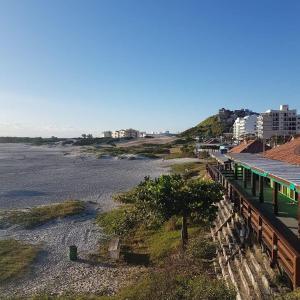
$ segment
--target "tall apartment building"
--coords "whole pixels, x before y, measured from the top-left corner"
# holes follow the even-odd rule
[[[233,136],[236,140],[240,141],[247,137],[251,136],[255,136],[258,116],[256,115],[247,115],[249,116],[241,117],[237,118],[234,123],[233,128]]]
[[[300,133],[300,115],[297,115],[297,110],[295,109],[290,110],[288,105],[280,105],[280,110],[267,110],[266,112],[259,115],[257,123],[257,135],[259,138],[268,139],[274,136],[288,136],[298,134]]]

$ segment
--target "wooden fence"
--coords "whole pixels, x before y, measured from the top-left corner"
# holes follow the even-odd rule
[[[251,229],[255,232],[258,239],[261,242],[266,246],[270,254],[271,260],[271,264],[275,265],[277,263],[282,267],[291,280],[294,288],[300,287],[300,240],[283,224],[273,215],[261,207],[259,207],[259,204],[252,201],[239,186],[235,185],[231,179],[227,177],[215,166],[209,164],[207,167],[207,172],[213,180],[220,182],[223,186],[229,198],[245,219]]]

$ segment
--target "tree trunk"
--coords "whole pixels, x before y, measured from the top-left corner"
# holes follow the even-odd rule
[[[183,214],[182,219],[182,225],[181,234],[182,244],[182,248],[185,249],[188,241],[188,237],[187,220],[187,215],[185,214]]]

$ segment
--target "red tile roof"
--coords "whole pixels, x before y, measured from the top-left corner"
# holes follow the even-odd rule
[[[289,142],[272,149],[266,152],[264,156],[271,159],[283,161],[287,162],[287,163],[300,165],[300,137],[298,137]]]
[[[249,141],[245,141],[233,148],[228,152],[232,153],[259,153],[263,152],[263,143],[259,140],[251,140]],[[265,149],[267,150],[270,149],[267,145],[265,145]]]

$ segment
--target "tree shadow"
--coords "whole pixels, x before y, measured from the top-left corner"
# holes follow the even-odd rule
[[[138,253],[130,252],[124,252],[123,255],[124,260],[127,264],[134,265],[139,265],[148,266],[150,263],[150,259],[149,254]]]

